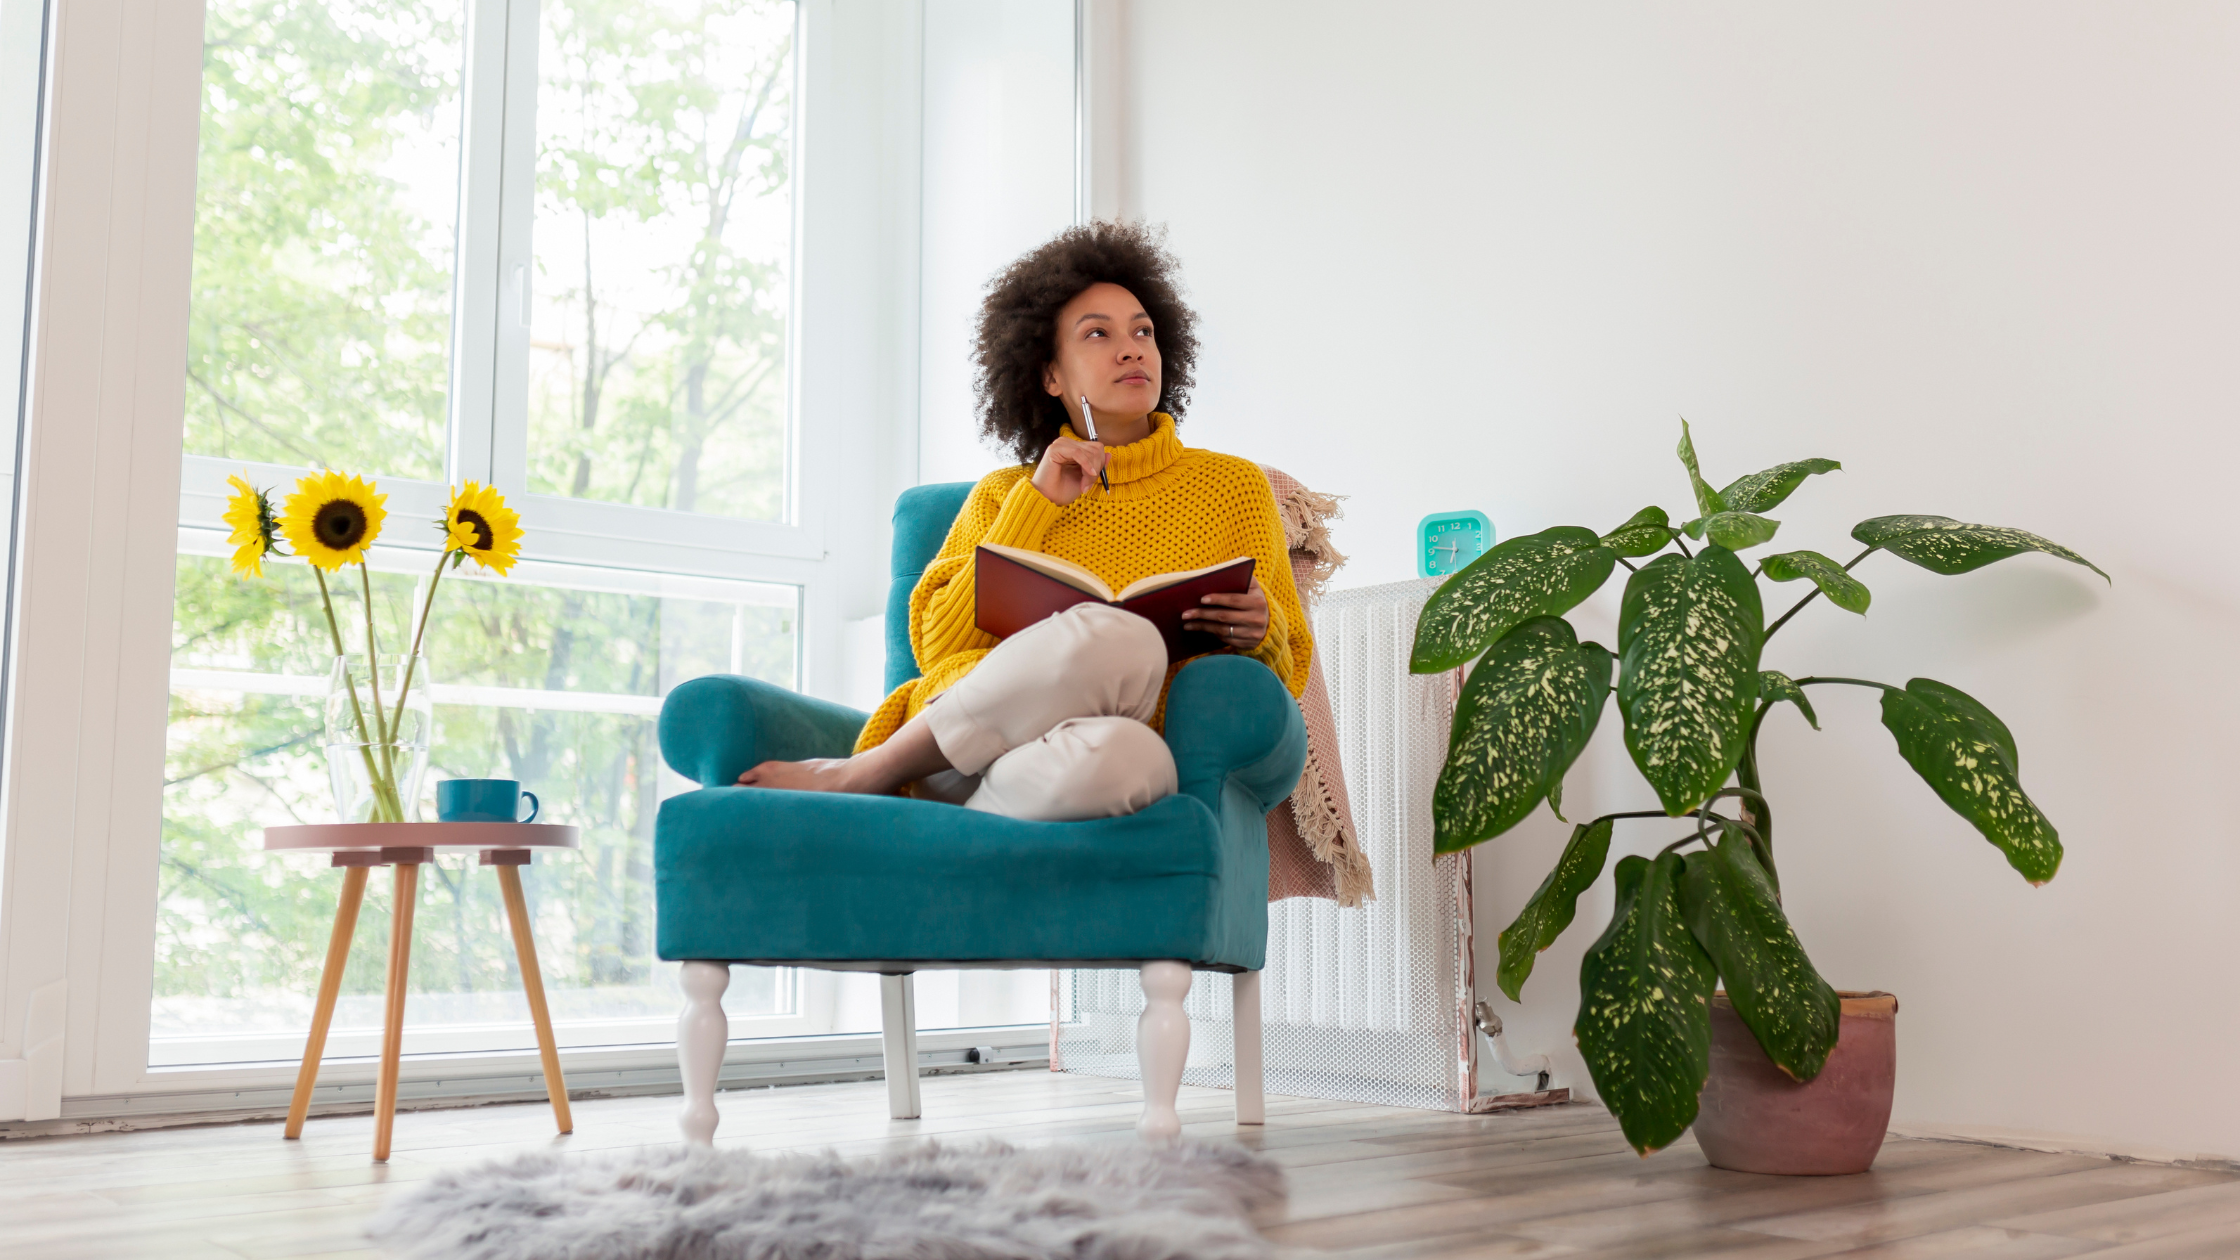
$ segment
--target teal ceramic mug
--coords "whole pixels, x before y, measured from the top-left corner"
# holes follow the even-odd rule
[[[477,778],[455,778],[438,782],[436,789],[438,819],[448,822],[532,822],[541,807],[536,796],[523,790],[516,780]],[[528,799],[529,811],[527,819],[519,816],[522,798]]]

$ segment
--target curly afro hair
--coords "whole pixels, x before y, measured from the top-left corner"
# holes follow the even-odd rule
[[[1061,401],[1045,392],[1043,373],[1056,354],[1058,314],[1066,303],[1094,284],[1110,282],[1134,294],[1151,320],[1162,361],[1162,393],[1156,409],[1180,420],[1192,397],[1196,316],[1182,300],[1175,277],[1179,264],[1165,246],[1165,230],[1142,224],[1097,222],[1070,228],[1013,263],[992,281],[980,315],[976,344],[976,403],[982,434],[1015,454],[1023,464],[1037,463],[1069,417]]]

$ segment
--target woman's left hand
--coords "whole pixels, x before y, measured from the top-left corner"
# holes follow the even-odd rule
[[[1257,648],[1266,636],[1269,622],[1268,603],[1259,581],[1255,577],[1246,593],[1235,595],[1214,594],[1202,597],[1202,607],[1184,610],[1182,618],[1189,627],[1214,634],[1229,648],[1248,653]]]

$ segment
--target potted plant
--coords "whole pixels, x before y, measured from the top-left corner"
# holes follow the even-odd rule
[[[1765,516],[1809,478],[1841,467],[1827,458],[1781,464],[1714,490],[1702,477],[1685,421],[1678,452],[1693,491],[1695,515],[1676,527],[1662,508],[1649,506],[1607,534],[1565,525],[1500,543],[1442,585],[1423,608],[1410,669],[1433,674],[1476,662],[1461,692],[1434,801],[1436,850],[1453,853],[1507,832],[1545,800],[1561,819],[1563,775],[1591,739],[1614,685],[1627,750],[1663,809],[1609,814],[1577,824],[1554,868],[1499,939],[1498,984],[1516,1000],[1537,956],[1573,921],[1577,899],[1604,871],[1615,823],[1638,818],[1692,818],[1694,829],[1650,858],[1626,856],[1616,864],[1613,919],[1583,957],[1575,1035],[1600,1095],[1642,1155],[1672,1143],[1693,1125],[1711,1163],[1750,1171],[1827,1173],[1865,1170],[1883,1141],[1894,1077],[1894,1000],[1886,994],[1838,995],[1814,968],[1782,911],[1773,822],[1755,750],[1770,711],[1787,702],[1817,729],[1808,689],[1826,684],[1875,688],[1900,756],[2034,886],[2053,878],[2063,854],[2055,829],[2020,787],[2013,734],[1983,705],[1951,685],[1920,677],[1901,685],[1761,669],[1764,644],[1817,597],[1859,615],[1871,596],[1852,571],[1879,551],[1947,576],[2036,551],[2102,572],[2072,551],[2025,531],[1913,514],[1867,519],[1851,531],[1864,550],[1845,564],[1810,549],[1767,554],[1753,567],[1742,554],[1772,541],[1779,523]],[[1623,566],[1628,569],[1615,652],[1580,638],[1563,618]],[[1811,591],[1767,625],[1759,581],[1810,583]]]

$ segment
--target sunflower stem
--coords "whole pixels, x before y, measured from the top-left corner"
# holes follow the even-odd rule
[[[370,566],[361,558],[359,564],[361,571],[369,664],[369,685],[377,732],[380,738],[381,756],[388,796],[400,811],[395,821],[402,821],[401,802],[396,786],[392,734],[384,719],[383,705],[378,680],[379,658],[373,611],[373,598],[370,583]]]
[[[429,591],[423,604],[412,641],[411,650],[406,660],[400,689],[395,708],[395,717],[391,724],[393,730],[401,730],[406,702],[438,585],[451,553],[447,549],[439,553]]]
[[[337,659],[350,702],[359,739],[359,750],[369,776],[369,781],[375,794],[377,814],[394,811],[393,791],[383,793],[384,785],[373,759],[363,711],[354,684],[348,675],[347,655],[323,571],[313,566]],[[395,820],[401,821],[401,811],[397,811]]]

